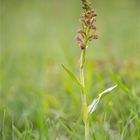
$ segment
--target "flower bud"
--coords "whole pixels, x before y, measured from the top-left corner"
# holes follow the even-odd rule
[[[82,42],[78,45],[80,45],[81,49],[85,49],[86,47],[84,43]]]
[[[96,25],[94,24],[92,24],[91,27],[91,29],[95,30],[96,29]]]
[[[82,40],[82,39],[80,34],[79,33],[76,37],[76,39],[78,43],[83,41]]]
[[[90,41],[95,40],[93,39],[98,39],[98,35],[94,34],[95,35],[91,35],[88,39]]]
[[[96,34],[94,34],[93,37],[93,39],[98,39],[98,35]]]
[[[86,33],[81,29],[80,29],[76,32],[78,33],[84,38],[86,35]]]

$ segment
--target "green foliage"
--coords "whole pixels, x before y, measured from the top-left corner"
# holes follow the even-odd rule
[[[88,112],[89,114],[93,113],[96,109],[101,99],[111,91],[118,86],[116,85],[114,86],[109,88],[99,94],[97,98],[92,101],[92,102],[88,107]]]
[[[83,90],[83,86],[81,84],[75,76],[69,69],[68,71],[68,67],[67,69],[62,63],[63,70],[64,69],[71,78],[76,85],[81,89]]]

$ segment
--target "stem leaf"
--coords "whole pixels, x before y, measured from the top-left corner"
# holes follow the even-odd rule
[[[79,87],[81,87],[79,88],[83,90],[83,87],[79,81],[71,71],[67,68],[65,68],[67,67],[62,64],[63,69],[66,71],[66,72],[71,78],[75,84]]]
[[[117,87],[117,85],[116,85],[114,86],[113,86],[105,90],[99,94],[97,98],[92,101],[92,102],[88,107],[88,113],[91,114],[95,111],[101,99],[111,91]]]

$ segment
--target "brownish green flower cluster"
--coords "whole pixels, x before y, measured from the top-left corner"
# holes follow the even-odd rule
[[[87,47],[88,41],[91,41],[98,38],[98,36],[96,34],[96,27],[95,23],[97,14],[96,13],[95,9],[92,9],[91,7],[91,3],[87,0],[80,0],[82,1],[82,5],[83,13],[81,14],[80,21],[82,24],[82,29],[79,29],[78,31],[78,35],[77,33],[76,39],[78,43],[81,48],[82,49],[88,48]]]

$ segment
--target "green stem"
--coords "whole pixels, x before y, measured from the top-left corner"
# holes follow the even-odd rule
[[[80,80],[82,87],[83,85],[82,96],[82,102],[83,116],[84,125],[85,133],[85,140],[88,140],[89,135],[89,131],[88,116],[87,102],[85,90],[85,86],[84,71],[85,58],[86,54],[86,49],[87,48],[83,49],[81,53],[80,64]]]
[[[86,49],[84,49],[84,51],[83,49],[81,53],[80,64],[80,81],[83,87],[84,88],[85,88],[85,84],[84,75],[84,67],[85,61]],[[82,92],[83,94],[83,91]]]

